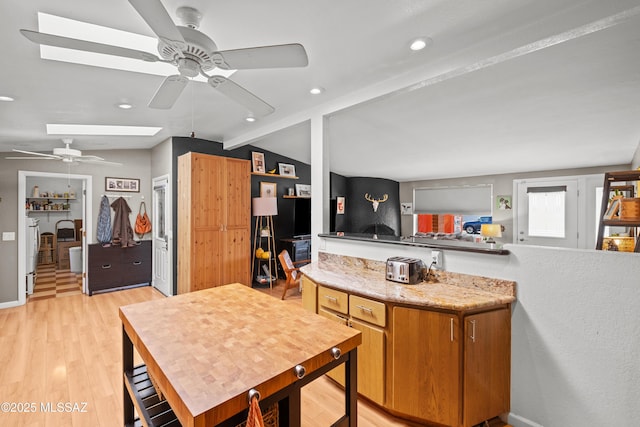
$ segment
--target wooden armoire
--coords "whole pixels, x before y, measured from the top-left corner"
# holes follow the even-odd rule
[[[179,294],[236,282],[250,286],[251,186],[250,161],[191,152],[178,157],[178,213],[177,256],[178,278],[177,289]]]

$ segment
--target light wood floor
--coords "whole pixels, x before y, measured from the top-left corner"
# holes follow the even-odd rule
[[[44,426],[49,427],[66,426],[122,426],[121,324],[118,315],[119,306],[165,297],[150,287],[133,289],[89,296],[79,295],[30,301],[24,306],[0,310],[0,401],[16,403],[12,408],[23,412],[17,413],[0,412],[0,426]],[[327,378],[320,378],[304,388],[302,398],[303,426],[310,427],[330,425],[343,410],[342,390]],[[360,426],[413,426],[383,412],[363,401],[358,402],[358,420]],[[70,403],[75,412],[44,412],[48,403],[54,408],[60,403]],[[296,290],[289,290],[286,302],[299,305],[302,299]],[[261,290],[280,299],[282,287]]]

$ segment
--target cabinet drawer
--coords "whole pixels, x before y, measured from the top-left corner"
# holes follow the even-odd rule
[[[385,304],[380,302],[368,299],[353,295],[350,295],[349,300],[349,312],[353,318],[356,318],[382,327],[386,327],[386,315]]]
[[[150,283],[152,274],[151,264],[152,263],[148,261],[134,260],[127,263],[123,263],[121,266],[121,270],[124,277],[124,281],[128,284],[133,284]]]
[[[318,286],[318,302],[319,306],[322,306],[327,308],[344,314],[348,314],[348,296],[346,293],[321,286]]]

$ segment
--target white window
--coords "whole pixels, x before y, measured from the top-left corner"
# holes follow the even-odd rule
[[[530,187],[527,189],[528,201],[528,235],[538,237],[565,238],[566,234],[565,220],[566,202],[566,186],[558,186],[556,187]]]

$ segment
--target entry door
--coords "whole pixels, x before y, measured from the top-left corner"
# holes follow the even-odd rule
[[[162,293],[167,296],[172,296],[171,269],[171,237],[172,233],[170,229],[170,192],[168,176],[163,176],[153,179],[153,220],[152,224],[153,246],[153,276],[152,285]]]
[[[578,248],[578,231],[579,227],[578,206],[578,180],[536,181],[523,180],[518,182],[517,217],[515,243],[531,245]]]

